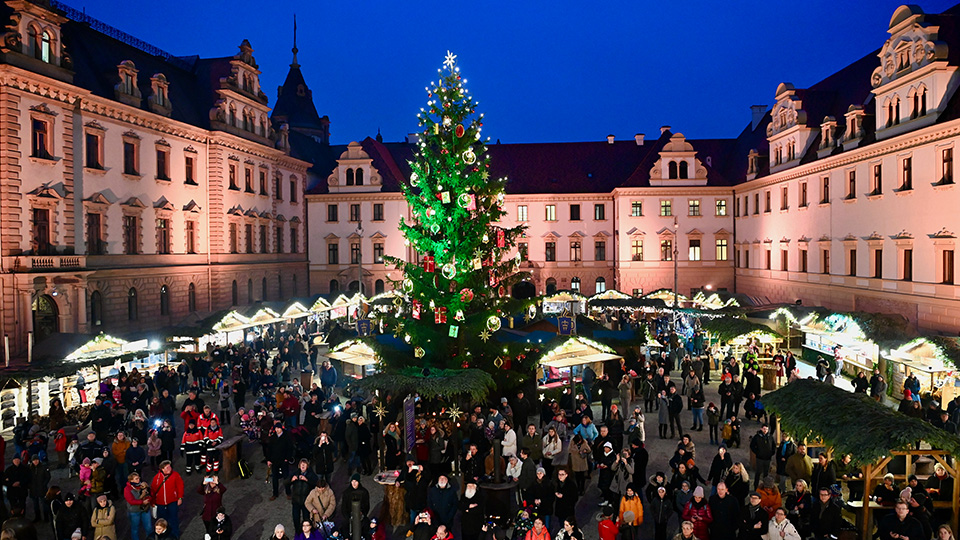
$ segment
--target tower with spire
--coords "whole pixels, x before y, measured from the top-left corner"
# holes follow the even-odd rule
[[[290,129],[310,136],[325,145],[329,144],[329,118],[325,116],[321,117],[318,113],[312,98],[312,93],[306,84],[298,62],[297,33],[296,16],[294,16],[294,25],[292,55],[292,61],[284,83],[278,89],[278,97],[271,115],[271,120],[276,128],[285,123],[289,125]]]

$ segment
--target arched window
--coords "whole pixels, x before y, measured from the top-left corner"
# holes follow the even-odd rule
[[[235,107],[231,105],[229,109],[228,118],[228,123],[231,127],[236,125],[236,111]]]
[[[162,285],[160,291],[160,312],[161,316],[169,316],[169,293],[167,285]]]
[[[102,294],[98,291],[94,291],[90,297],[90,322],[92,327],[97,328],[102,326],[103,309],[102,298]]]
[[[262,277],[261,290],[261,296],[262,300],[267,301],[268,299],[267,285],[267,281],[266,277]]]
[[[918,89],[918,93],[920,97],[919,112],[919,116],[925,116],[927,113],[927,93],[925,88],[922,84]]]
[[[375,294],[383,294],[385,285],[383,280],[379,279],[375,281]]]
[[[351,167],[346,170],[346,185],[349,186],[353,186],[354,184],[354,171]]]
[[[679,179],[688,179],[688,162],[682,160],[679,164]]]
[[[190,283],[188,287],[188,312],[192,313],[196,312],[196,288],[194,283]]]
[[[254,302],[253,290],[253,284],[252,279],[248,279],[247,290],[247,303],[250,304]]]
[[[668,165],[668,173],[670,179],[674,179],[678,178],[678,170],[677,163],[671,160]]]
[[[355,280],[354,280],[350,282],[348,286],[348,290],[351,294],[359,292],[359,281]]]
[[[49,295],[42,295],[35,298],[32,304],[33,328],[33,333],[35,342],[40,342],[52,334],[60,332],[59,315],[58,307],[54,298]]]
[[[130,288],[128,291],[128,321],[138,321],[138,305],[137,290],[134,288]]]
[[[886,109],[887,117],[886,126],[889,127],[893,125],[894,119],[894,108],[892,100],[888,100],[886,104]]]
[[[232,285],[232,306],[237,306],[239,303],[238,284],[236,280],[233,280]]]
[[[331,280],[330,281],[329,288],[329,292],[332,293],[339,292],[340,288],[339,280],[333,279]]]
[[[48,63],[51,62],[52,40],[51,35],[46,30],[41,33],[39,52],[38,58],[44,62]]]
[[[548,278],[546,281],[546,294],[549,295],[555,294],[557,289],[556,279],[552,278]]]
[[[362,186],[364,181],[363,177],[364,175],[363,170],[362,168],[358,168],[357,170],[356,168],[356,180],[355,184],[358,186]]]
[[[595,285],[595,295],[606,291],[605,279],[603,277],[597,277]]]
[[[575,277],[571,279],[571,290],[574,291],[579,292],[581,289],[581,281],[579,277]]]

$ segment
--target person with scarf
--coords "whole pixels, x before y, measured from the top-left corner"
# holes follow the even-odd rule
[[[691,499],[689,500],[681,511],[680,518],[686,521],[690,521],[694,526],[694,533],[699,540],[709,540],[709,527],[713,520],[712,512],[704,493],[703,486],[697,486],[694,491]]]
[[[801,540],[802,538],[795,526],[790,521],[787,517],[785,508],[776,508],[776,510],[768,525],[768,530],[762,539],[767,540]]]
[[[650,498],[650,509],[649,514],[653,520],[655,532],[655,540],[666,540],[667,536],[667,524],[673,513],[673,501],[668,496],[667,489],[663,484],[655,487],[655,495]],[[653,483],[649,487],[654,487]]]
[[[130,533],[133,540],[140,540],[141,532],[145,536],[150,534],[151,527],[150,496],[149,485],[142,481],[139,472],[131,472],[128,477],[128,481],[124,489],[124,498],[128,505],[128,516],[130,523]]]

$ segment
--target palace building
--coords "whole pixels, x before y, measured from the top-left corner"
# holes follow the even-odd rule
[[[194,314],[211,312],[232,306],[307,294],[306,211],[303,193],[308,163],[290,156],[287,122],[272,119],[251,45],[244,39],[235,55],[207,59],[172,56],[68,7],[49,0],[9,0],[0,5],[0,19],[4,24],[0,55],[0,330],[10,337],[13,353],[23,353],[31,336],[37,343],[54,334],[142,331],[175,325]]]

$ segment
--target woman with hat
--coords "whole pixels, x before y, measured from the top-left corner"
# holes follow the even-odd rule
[[[206,530],[210,540],[230,540],[233,530],[231,519],[227,514],[225,509],[222,506],[217,509],[213,520],[206,522]]]
[[[692,522],[694,526],[694,533],[698,540],[709,540],[709,527],[713,520],[711,509],[705,496],[703,486],[697,486],[694,491],[692,497],[686,504],[681,513],[681,519]]]

